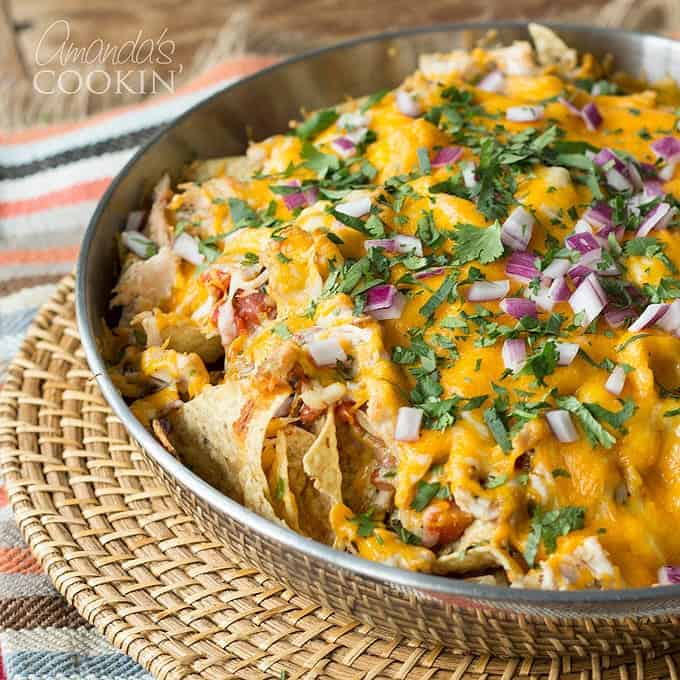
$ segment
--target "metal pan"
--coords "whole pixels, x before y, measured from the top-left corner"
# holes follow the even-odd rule
[[[190,512],[245,560],[293,589],[337,610],[348,612],[388,635],[396,633],[468,651],[499,655],[616,654],[680,647],[680,626],[671,616],[680,611],[680,586],[597,592],[590,591],[558,592],[502,588],[399,570],[333,550],[264,519],[214,489],[173,458],[134,417],[107,375],[97,342],[117,273],[114,239],[129,211],[136,208],[160,175],[167,170],[176,177],[189,160],[241,154],[247,146],[247,135],[257,140],[286,129],[289,121],[299,115],[301,107],[311,110],[397,84],[416,67],[419,53],[473,47],[492,30],[503,44],[529,37],[524,23],[486,23],[443,26],[370,36],[290,59],[228,87],[189,110],[147,143],[118,175],[102,199],[86,231],[78,263],[77,290],[78,324],[86,356],[106,399],[145,452],[146,458],[186,511]],[[680,81],[680,43],[650,35],[556,24],[553,28],[570,46],[599,55],[613,54],[618,68],[654,79],[670,76]]]

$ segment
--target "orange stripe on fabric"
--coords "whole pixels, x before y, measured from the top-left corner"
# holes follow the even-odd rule
[[[111,182],[111,176],[106,178],[79,183],[63,189],[51,192],[32,198],[12,202],[0,203],[0,218],[14,217],[40,211],[59,206],[99,199]]]
[[[27,264],[44,262],[49,263],[59,263],[72,261],[76,259],[79,250],[79,246],[55,248],[40,250],[30,250],[0,251],[0,265]]]
[[[41,573],[41,567],[28,548],[23,548],[15,547],[13,548],[0,548],[0,573],[11,574],[36,574]]]
[[[82,121],[63,123],[47,126],[36,127],[11,133],[0,133],[0,144],[11,145],[16,145],[45,139],[79,129],[85,129],[123,113],[139,110],[171,98],[177,94],[186,94],[215,83],[222,79],[234,78],[248,75],[274,63],[279,60],[279,57],[265,57],[251,56],[233,59],[218,65],[192,81],[186,86],[177,90],[176,94],[160,95],[146,99],[139,104],[117,107]]]

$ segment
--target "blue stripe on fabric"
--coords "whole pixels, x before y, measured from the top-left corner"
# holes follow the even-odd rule
[[[11,312],[4,313],[0,310],[0,336],[19,334],[26,331],[38,311],[37,306],[24,309],[18,309]]]
[[[57,679],[70,680],[90,678],[98,680],[153,680],[152,676],[145,671],[133,660],[121,653],[110,654],[99,656],[86,656],[62,652],[14,652],[3,656],[7,680],[53,680]]]

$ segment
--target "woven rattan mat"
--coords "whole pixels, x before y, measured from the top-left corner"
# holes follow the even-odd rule
[[[527,657],[510,660],[459,654],[405,639],[385,640],[368,626],[314,604],[243,563],[175,504],[169,492],[145,464],[139,449],[105,403],[86,364],[75,325],[73,277],[63,279],[52,299],[40,312],[10,370],[0,401],[0,465],[21,532],[60,592],[77,610],[115,645],[161,679],[282,678],[392,678],[476,680],[531,678],[583,680],[680,678],[680,654],[648,658],[638,655],[535,660]]]

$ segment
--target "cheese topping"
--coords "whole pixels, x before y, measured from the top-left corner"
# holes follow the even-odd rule
[[[680,558],[680,330],[679,140],[676,90],[632,89],[627,82],[610,80],[595,59],[556,47],[548,56],[522,43],[500,49],[429,55],[400,88],[313,113],[290,131],[250,145],[247,158],[213,163],[206,179],[196,167],[163,208],[171,241],[186,233],[196,242],[198,261],[161,249],[175,282],[155,292],[129,290],[135,281],[147,281],[143,266],[158,267],[157,247],[148,259],[128,254],[115,301],[125,309],[114,336],[124,357],[111,360],[117,381],[145,425],[223,379],[240,380],[262,395],[287,384],[292,396],[279,416],[316,435],[328,409],[335,409],[344,503],[333,506],[328,517],[337,547],[391,565],[458,576],[488,574],[516,586],[563,588],[641,586],[656,583],[659,568]],[[305,515],[304,491],[297,491],[298,514]]]

